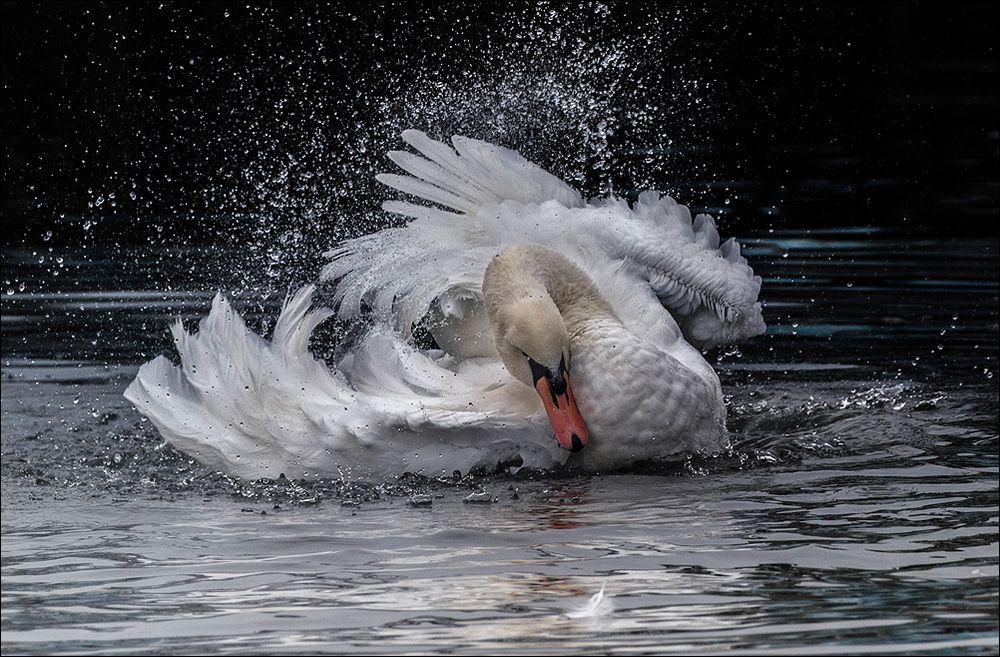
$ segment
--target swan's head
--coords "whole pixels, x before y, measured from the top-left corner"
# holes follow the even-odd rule
[[[535,389],[541,400],[560,446],[571,451],[579,451],[588,441],[588,431],[577,406],[570,383],[569,369],[571,356],[569,338],[565,323],[557,307],[549,295],[544,294],[528,295],[499,307],[493,317],[495,339],[500,357],[506,368],[514,377]]]

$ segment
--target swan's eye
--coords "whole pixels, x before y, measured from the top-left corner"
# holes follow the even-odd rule
[[[564,376],[565,369],[561,364],[560,371],[554,372],[538,363],[529,357],[528,361],[531,369],[534,384],[537,387],[539,380],[544,378],[548,383],[549,388],[554,397],[565,394],[567,387],[566,380]],[[558,402],[553,403],[558,407]]]
[[[540,378],[552,376],[549,370],[532,359],[533,358],[528,357],[528,362],[533,378],[533,383],[537,385]]]

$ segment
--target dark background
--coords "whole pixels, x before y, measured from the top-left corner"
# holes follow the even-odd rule
[[[408,3],[322,6],[158,3],[2,3],[3,244],[13,246],[80,239],[79,223],[94,221],[94,238],[131,243],[155,240],[165,231],[183,241],[287,239],[288,229],[328,244],[386,221],[372,210],[386,194],[371,181],[400,128],[412,125],[442,135],[458,130],[520,149],[591,194],[654,186],[721,215],[724,233],[741,235],[770,229],[807,230],[829,226],[887,227],[906,234],[997,237],[998,160],[997,3],[710,4],[588,3],[580,6]],[[509,101],[511,88],[532,90],[523,100]],[[564,83],[564,92],[535,93]]]

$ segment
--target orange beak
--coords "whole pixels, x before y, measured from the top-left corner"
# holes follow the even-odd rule
[[[568,372],[562,370],[561,381],[554,382],[549,376],[540,376],[536,378],[535,387],[541,399],[559,446],[574,452],[582,450],[588,441],[588,430],[575,401],[570,383]]]

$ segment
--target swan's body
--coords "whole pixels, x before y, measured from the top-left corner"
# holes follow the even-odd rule
[[[403,136],[428,159],[397,152],[390,157],[416,177],[382,176],[383,182],[458,212],[400,202],[387,202],[386,209],[414,218],[409,225],[352,240],[333,252],[323,277],[338,280],[334,302],[344,318],[369,307],[375,312],[376,324],[332,370],[307,351],[310,331],[334,311],[309,309],[313,288],[300,289],[284,306],[270,342],[255,336],[221,295],[195,335],[173,326],[182,363],[179,369],[162,356],[144,365],[125,393],[171,443],[208,464],[242,477],[379,476],[407,471],[433,475],[513,463],[550,468],[568,461],[588,470],[608,470],[639,462],[721,450],[726,445],[725,410],[718,378],[696,348],[744,339],[764,330],[757,295],[760,284],[732,240],[720,247],[712,220],[701,216],[692,224],[687,209],[668,198],[646,192],[632,208],[616,198],[586,205],[575,191],[514,153],[483,142],[454,138],[458,152],[411,130]],[[554,373],[562,353],[590,441],[573,456],[557,444],[527,367],[529,355]],[[441,349],[420,350],[408,339],[411,325],[427,322]]]
[[[569,343],[570,368],[576,400],[591,435],[589,443],[576,458],[584,468],[597,470],[618,467],[637,462],[676,457],[693,452],[710,452],[722,449],[725,441],[725,412],[719,379],[697,351],[685,342],[670,320],[668,313],[657,304],[647,310],[647,317],[634,316],[626,305],[616,311],[582,270],[562,256],[541,246],[517,246],[507,248],[489,264],[482,288],[491,317],[508,305],[550,298],[564,323]],[[517,376],[520,356],[516,351],[508,355],[500,344],[496,345],[507,370]],[[524,325],[544,313],[537,307],[525,317]],[[502,322],[494,320],[492,324],[500,339],[505,329]],[[558,363],[558,355],[549,359]]]

